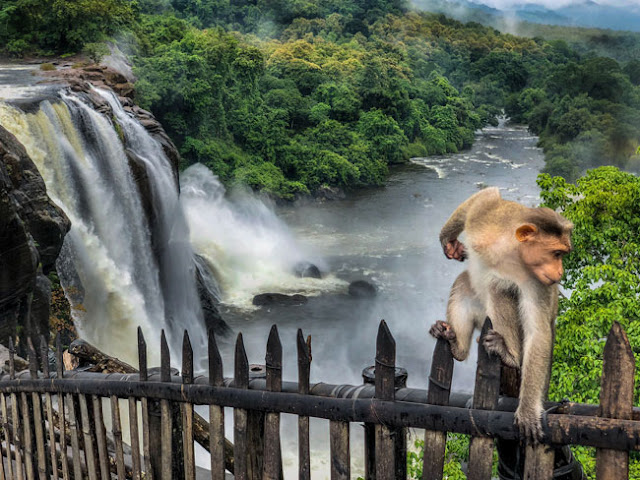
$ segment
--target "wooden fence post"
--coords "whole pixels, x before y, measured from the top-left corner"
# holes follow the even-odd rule
[[[262,476],[263,480],[279,480],[283,478],[282,467],[282,462],[280,438],[280,414],[275,412],[266,413],[265,420],[265,440],[263,474]],[[277,326],[273,324],[269,335],[265,360],[266,368],[266,385],[268,391],[279,392],[282,388],[282,346],[278,334]]]
[[[173,458],[174,451],[173,444],[173,412],[169,400],[160,399],[161,421],[161,448],[162,468],[160,476],[160,480],[170,480],[174,478],[179,478],[173,470],[174,465]],[[160,380],[167,383],[171,381],[170,360],[170,354],[164,330],[161,331],[161,361]]]
[[[151,480],[160,478],[160,473],[162,469],[161,457],[157,454],[161,448],[161,430],[159,422],[159,416],[150,414],[150,409],[154,408],[154,402],[149,405],[149,401],[145,396],[141,400],[141,407],[143,434],[143,453],[145,468],[145,479]],[[147,351],[147,347],[141,327],[139,326],[137,331],[138,335],[138,346],[139,376],[140,382],[146,382],[148,378]],[[159,407],[158,402],[155,402],[156,412]],[[153,456],[150,452],[154,452]]]
[[[14,438],[15,464],[16,464],[17,480],[24,480],[23,459],[23,435],[21,431],[20,420],[20,414],[17,394],[13,393],[10,396],[12,415]],[[15,380],[15,361],[14,357],[15,353],[15,349],[12,336],[9,339],[9,362],[10,378]]]
[[[628,420],[632,419],[634,383],[635,359],[626,334],[618,322],[614,322],[609,333],[604,349],[603,362],[603,371],[601,384],[600,403],[601,403],[599,416],[607,418],[614,418]],[[596,480],[612,480],[628,478],[629,472],[629,453],[625,451],[619,451],[599,448],[596,452]]]
[[[65,406],[64,394],[58,394],[58,416],[60,427],[60,448],[61,452],[62,474],[63,480],[69,480],[70,476],[68,461],[66,433]],[[61,380],[64,378],[64,368],[62,346],[60,333],[58,333],[55,340],[56,348],[56,377]]]
[[[393,401],[395,397],[395,366],[396,348],[395,341],[385,321],[381,320],[377,335],[375,369],[375,399]],[[406,464],[406,459],[396,459],[393,430],[385,425],[376,425],[376,442],[375,446],[376,458],[376,478],[380,480],[393,480],[397,476],[396,462],[402,462]]]
[[[478,350],[478,359],[473,400],[473,409],[492,410],[496,408],[499,394],[500,382],[500,357],[489,355],[484,347],[483,342],[485,335],[492,327],[491,320],[487,317],[482,328]],[[491,478],[494,442],[493,438],[486,436],[484,432],[479,431],[471,437],[468,470],[468,480],[486,480]]]
[[[225,460],[224,447],[225,443],[224,424],[224,407],[215,405],[209,405],[209,447],[211,458],[211,476],[212,480],[224,480],[225,476]],[[208,329],[209,385],[218,387],[223,386],[224,382],[223,375],[223,366],[221,356],[215,338],[213,329]]]
[[[449,342],[441,338],[436,341],[431,367],[427,397],[427,403],[437,405],[448,405],[449,399],[454,361]],[[423,465],[423,480],[441,480],[443,476],[447,432],[425,430]]]
[[[51,465],[51,469],[49,471],[53,476],[53,480],[58,480],[57,457],[55,435],[55,428],[53,422],[53,407],[51,395],[50,393],[45,393],[45,414],[49,429],[49,453]],[[48,357],[48,345],[45,338],[42,334],[40,337],[40,348],[42,363],[42,370],[44,378],[48,379],[50,375]]]
[[[194,445],[193,404],[189,403],[182,403],[180,408],[182,412],[183,437],[184,461],[184,480],[195,480],[196,473],[195,470],[195,456]],[[184,385],[192,384],[194,376],[193,357],[193,351],[188,333],[185,329],[183,336],[182,361],[182,380]]]
[[[311,337],[309,336],[305,342],[302,330],[298,328],[296,341],[297,345],[298,381],[298,393],[302,395],[308,395],[310,390],[310,383],[311,345]],[[299,416],[298,421],[299,468],[299,480],[310,480],[310,468],[309,417]]]
[[[248,466],[247,457],[248,453],[247,436],[247,410],[238,408],[234,408],[234,475],[236,480],[248,480]],[[243,389],[248,389],[249,377],[249,366],[247,357],[243,342],[242,333],[239,333],[236,341],[234,365],[234,388]]]

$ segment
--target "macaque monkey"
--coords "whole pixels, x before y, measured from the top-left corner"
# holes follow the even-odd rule
[[[447,258],[462,261],[468,258],[468,269],[459,275],[452,286],[448,303],[446,322],[438,321],[432,326],[430,332],[434,337],[448,339],[454,357],[461,362],[467,358],[474,328],[481,328],[486,316],[490,317],[494,328],[486,334],[484,345],[489,353],[498,355],[504,364],[521,370],[521,385],[518,408],[515,413],[515,422],[525,440],[539,441],[542,437],[541,418],[549,381],[558,297],[558,283],[563,275],[562,257],[571,250],[570,236],[574,225],[549,208],[531,208],[502,199],[497,188],[487,188],[473,195],[457,208],[440,231],[440,242]],[[458,239],[464,231],[463,240]]]

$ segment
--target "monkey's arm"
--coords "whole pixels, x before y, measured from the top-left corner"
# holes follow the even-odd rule
[[[462,261],[466,258],[464,247],[457,239],[464,229],[468,214],[470,209],[480,203],[486,203],[501,199],[498,189],[494,187],[484,189],[468,198],[468,199],[458,206],[442,228],[439,237],[444,253],[447,258]]]
[[[474,329],[484,317],[484,312],[482,307],[479,303],[471,286],[468,272],[464,271],[457,278],[452,286],[447,307],[447,322],[438,321],[431,328],[430,332],[433,337],[446,339],[450,343],[452,355],[459,361],[464,361],[468,355]]]

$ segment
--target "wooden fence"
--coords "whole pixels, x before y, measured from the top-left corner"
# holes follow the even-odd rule
[[[471,435],[467,478],[490,480],[495,444],[501,456],[502,478],[550,479],[555,478],[581,478],[583,472],[568,460],[570,469],[562,466],[562,445],[587,445],[597,448],[597,479],[627,479],[629,451],[640,449],[640,410],[632,408],[634,360],[625,332],[614,323],[605,346],[601,404],[548,403],[543,423],[545,444],[520,449],[513,421],[517,400],[500,395],[500,389],[515,391],[512,373],[502,375],[499,360],[490,356],[480,347],[472,408],[460,405],[459,396],[450,393],[453,363],[448,343],[439,340],[434,351],[427,390],[405,388],[395,364],[396,344],[386,323],[381,321],[378,333],[374,372],[367,372],[375,384],[351,389],[310,383],[310,338],[306,342],[300,329],[297,334],[298,382],[282,382],[282,349],[276,326],[271,329],[266,350],[266,378],[252,380],[241,333],[237,336],[233,379],[224,379],[222,361],[213,333],[208,338],[209,377],[194,377],[192,350],[188,334],[184,334],[181,375],[172,375],[169,350],[163,331],[161,339],[161,365],[158,373],[147,367],[146,343],[139,330],[139,369],[103,355],[94,358],[96,369],[121,372],[63,371],[62,350],[57,338],[56,372],[49,372],[47,343],[41,337],[38,352],[28,340],[29,371],[15,372],[14,347],[10,345],[9,373],[0,379],[1,450],[0,479],[69,478],[196,479],[194,448],[196,441],[210,453],[210,478],[222,480],[229,471],[238,479],[283,479],[280,438],[280,413],[298,415],[299,479],[310,479],[309,417],[329,420],[331,479],[351,479],[350,422],[364,423],[365,479],[406,479],[406,430],[411,427],[425,430],[423,480],[442,479],[447,431]],[[233,445],[225,439],[224,407],[233,407]],[[124,445],[120,402],[127,403],[130,445]],[[209,405],[209,423],[194,412],[194,405]],[[490,327],[488,318],[482,334]]]

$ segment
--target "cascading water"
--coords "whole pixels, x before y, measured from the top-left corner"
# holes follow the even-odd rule
[[[58,271],[83,337],[105,350],[131,362],[135,361],[135,330],[139,324],[149,338],[156,338],[160,327],[179,334],[186,327],[195,337],[204,338],[204,325],[195,280],[195,268],[188,230],[180,204],[170,163],[159,145],[136,120],[128,116],[111,92],[97,91],[109,104],[118,125],[118,130],[105,117],[88,106],[77,96],[60,92],[59,100],[42,101],[35,113],[27,113],[6,104],[0,104],[0,123],[22,142],[44,178],[50,196],[70,217],[72,225],[58,262]],[[151,226],[143,208],[138,188],[133,179],[123,141],[132,156],[144,163],[149,182],[153,210]],[[158,349],[150,349],[151,361],[157,361],[154,352]]]
[[[326,273],[327,267],[323,260],[301,247],[288,227],[264,202],[249,193],[240,191],[228,196],[218,178],[204,165],[196,164],[181,172],[181,201],[190,226],[192,247],[211,268],[221,289],[220,299],[223,303],[242,310],[255,308],[251,303],[254,295],[266,292],[316,294],[339,290],[346,291],[346,283],[332,275],[324,275],[322,279],[302,278],[295,273],[296,266],[303,262],[312,262]]]

